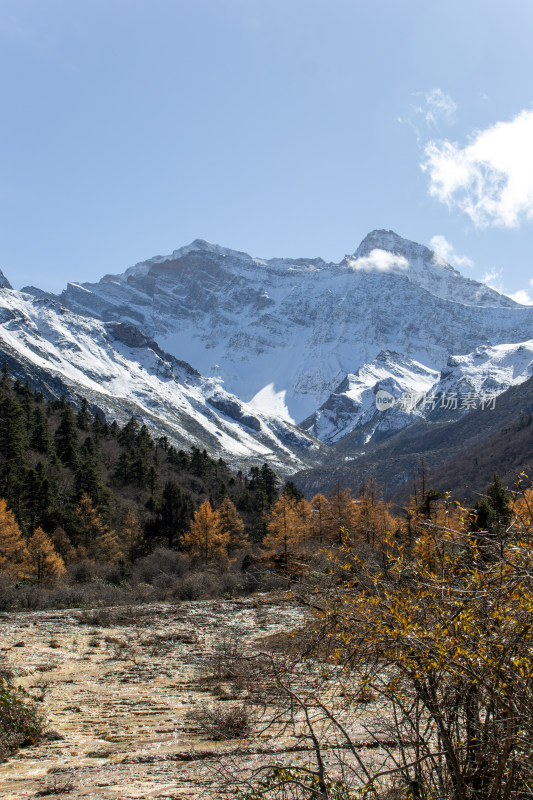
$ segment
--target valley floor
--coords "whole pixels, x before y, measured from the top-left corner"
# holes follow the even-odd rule
[[[23,749],[0,767],[0,796],[6,800],[23,800],[40,796],[132,800],[183,798],[190,800],[225,797],[216,768],[220,756],[231,753],[248,763],[266,753],[270,762],[287,747],[287,742],[271,737],[214,742],[197,732],[186,716],[191,709],[202,708],[207,701],[217,702],[209,676],[215,652],[236,646],[258,650],[264,638],[293,629],[303,620],[303,612],[296,605],[265,594],[241,600],[190,602],[106,609],[33,612],[0,615],[1,648],[16,676],[16,682],[40,700],[48,720],[49,736],[39,745]]]

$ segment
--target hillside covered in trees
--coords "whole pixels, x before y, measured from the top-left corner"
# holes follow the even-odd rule
[[[363,539],[376,540],[375,524],[364,520],[366,501],[355,505],[349,490],[338,489],[334,497],[317,496],[309,503],[290,480],[280,494],[280,482],[270,466],[252,467],[247,475],[232,471],[222,459],[216,461],[194,446],[189,452],[173,448],[165,437],[153,440],[145,426],[133,418],[124,426],[106,422],[83,401],[77,409],[64,399],[46,401],[42,394],[11,378],[5,367],[0,382],[0,578],[13,584],[49,587],[62,583],[78,584],[93,582],[127,587],[134,572],[137,582],[153,583],[158,573],[197,571],[215,566],[219,573],[251,564],[266,553],[279,555],[275,567],[287,570],[288,554],[311,544],[316,548],[339,539],[339,530],[355,529],[357,516]],[[382,515],[385,525],[386,507],[378,502],[373,513]],[[222,587],[233,591],[236,576]],[[374,505],[375,486],[366,493]]]

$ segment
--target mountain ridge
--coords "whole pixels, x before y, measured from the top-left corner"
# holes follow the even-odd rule
[[[192,363],[202,374],[222,379],[227,390],[269,412],[262,391],[272,383],[278,406],[286,406],[286,420],[300,421],[317,409],[345,377],[376,358],[382,350],[397,351],[431,369],[441,370],[450,355],[472,352],[477,346],[520,340],[520,329],[533,330],[533,309],[521,306],[490,288],[462,276],[429,249],[387,231],[374,231],[366,237],[354,255],[335,265],[318,259],[262,259],[198,240],[167,257],[159,256],[95,283],[69,284],[60,299],[70,309],[105,320],[131,321],[165,350]],[[470,318],[465,320],[465,306]]]
[[[366,450],[386,453],[386,441],[400,435],[420,437],[422,432],[455,421],[469,409],[458,406],[450,411],[425,401],[426,395],[467,391],[500,394],[513,385],[526,381],[533,371],[533,311],[458,272],[431,249],[384,229],[369,232],[355,251],[337,264],[318,258],[260,258],[198,239],[166,256],[156,256],[116,274],[107,274],[94,284],[70,282],[59,297],[35,288],[16,294],[6,285],[2,293],[26,305],[15,321],[13,302],[0,309],[0,330],[5,350],[11,341],[16,359],[24,344],[34,355],[22,354],[37,366],[39,355],[49,347],[48,369],[70,387],[87,388],[90,364],[79,374],[80,330],[91,329],[108,372],[92,367],[104,389],[91,385],[92,401],[109,403],[106,385],[121,385],[121,406],[108,407],[113,414],[136,407],[135,413],[148,414],[153,424],[171,425],[181,447],[187,439],[240,459],[270,459],[287,474],[332,464],[338,459],[363,463]],[[173,415],[167,381],[175,379],[182,406],[195,385],[194,411],[187,418]],[[377,392],[389,393],[393,401],[385,412],[376,405]],[[46,321],[46,342],[39,340],[45,307],[55,314]],[[119,347],[130,349],[127,370],[117,354]],[[421,396],[410,408],[401,400],[406,394]],[[72,326],[70,333],[62,330],[60,319]],[[126,398],[128,390],[137,398],[132,406]],[[179,425],[187,432],[180,440]],[[18,325],[17,343],[12,341]]]

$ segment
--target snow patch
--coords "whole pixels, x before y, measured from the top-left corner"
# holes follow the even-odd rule
[[[286,390],[276,391],[274,383],[270,383],[257,392],[248,405],[268,416],[275,417],[282,419],[293,424],[295,423],[290,414],[285,400],[286,396]]]

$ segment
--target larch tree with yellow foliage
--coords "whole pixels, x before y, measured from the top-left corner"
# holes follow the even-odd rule
[[[93,543],[89,552],[90,556],[100,562],[110,564],[114,564],[123,559],[124,553],[120,543],[119,538],[115,531],[105,528],[97,537]]]
[[[324,729],[330,730],[322,745],[330,749],[332,741],[341,742],[343,751],[357,755],[361,697],[366,698],[365,734],[383,749],[384,757],[370,769],[363,759],[344,760],[343,770],[369,799],[384,797],[394,784],[410,800],[524,800],[533,794],[533,557],[532,494],[525,494],[516,505],[506,527],[496,524],[492,529],[472,530],[472,520],[480,519],[474,510],[461,509],[458,517],[447,513],[446,501],[417,517],[414,546],[391,535],[382,545],[382,564],[366,563],[348,546],[332,554],[332,575],[344,572],[346,579],[317,589],[308,599],[314,608],[321,608],[316,623],[316,658],[322,658],[327,689],[304,686],[297,698],[318,743]],[[487,493],[493,511],[500,500],[500,490]],[[318,759],[317,775],[324,776],[324,760]],[[313,651],[307,638],[305,645],[307,655]]]
[[[229,533],[221,530],[220,518],[218,512],[213,509],[210,502],[206,499],[195,512],[188,531],[184,535],[182,539],[182,547],[192,555],[199,558],[207,565],[213,558],[221,558],[227,555],[230,538]]]
[[[138,519],[135,513],[131,508],[126,513],[122,527],[120,531],[120,540],[124,553],[130,562],[133,562],[142,544],[142,530]]]
[[[364,541],[373,547],[381,545],[388,536],[400,527],[400,522],[390,512],[390,504],[385,503],[380,496],[380,490],[372,476],[369,481],[364,485],[356,501],[354,518],[352,524],[352,538]]]
[[[332,519],[332,515],[329,506],[329,501],[324,495],[319,493],[312,498],[311,503],[311,524],[312,538],[320,544],[324,543],[328,543],[332,541],[332,527],[331,523]]]
[[[310,537],[311,529],[311,510],[309,504],[305,501],[297,501],[283,493],[278,499],[266,517],[267,532],[263,540],[263,547],[267,550],[281,550],[286,557],[289,551],[297,547]]]
[[[92,558],[105,563],[115,563],[123,557],[123,552],[117,534],[106,526],[90,497],[84,492],[77,507],[78,528],[77,535],[79,557]]]
[[[38,527],[30,538],[27,547],[28,556],[26,573],[28,578],[41,587],[55,584],[66,572],[65,566],[62,558],[57,552],[50,537],[39,527]]]
[[[106,527],[99,512],[94,506],[89,494],[84,493],[81,498],[76,509],[77,523],[77,529],[75,539],[79,551],[79,555],[87,557],[91,552],[97,539],[105,533]]]
[[[357,515],[356,503],[352,495],[351,489],[338,487],[334,494],[328,498],[328,506],[330,514],[329,523],[329,537],[331,542],[336,542],[341,545],[348,541],[356,523]]]
[[[233,502],[226,496],[222,501],[218,510],[218,514],[221,534],[228,537],[228,551],[230,555],[248,546],[249,542],[245,529],[244,523],[239,515]]]
[[[25,540],[15,519],[13,512],[8,508],[5,500],[0,497],[0,571],[13,578],[19,578],[24,576],[26,571],[28,554]]]

